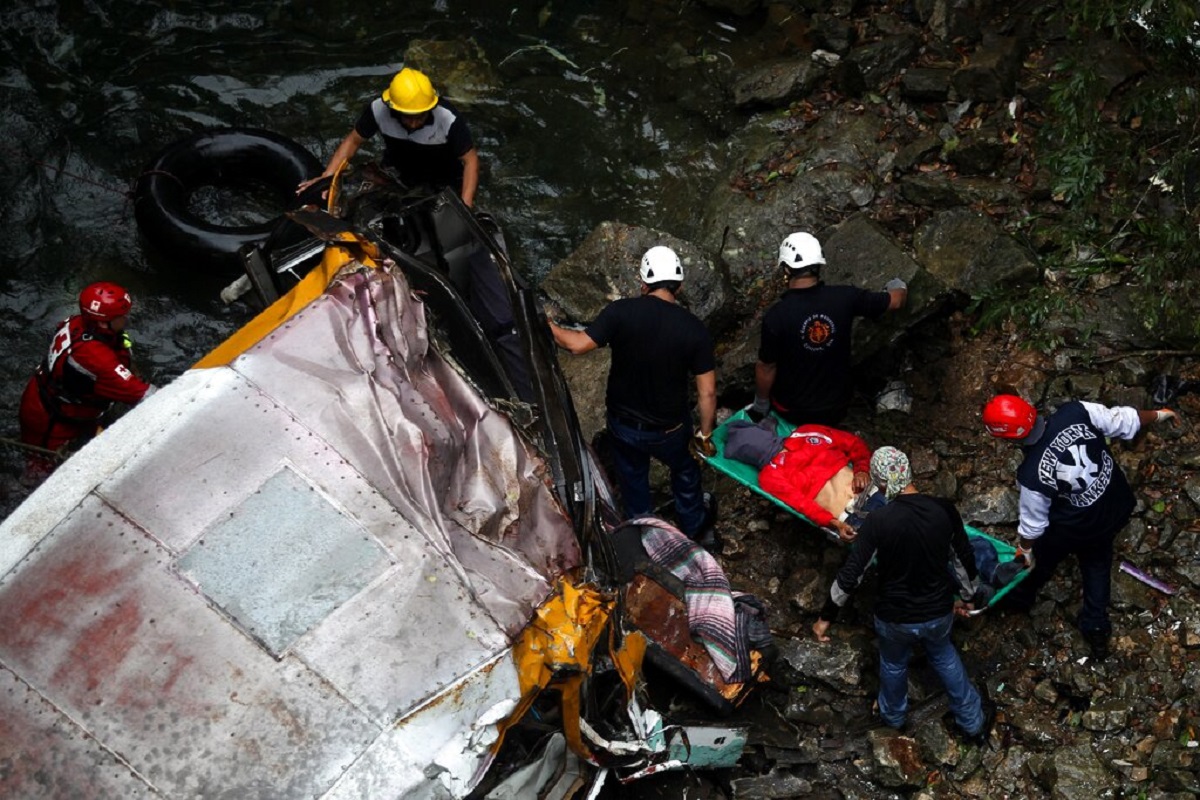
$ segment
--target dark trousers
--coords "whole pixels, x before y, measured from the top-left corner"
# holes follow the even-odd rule
[[[609,414],[607,420],[615,469],[627,519],[642,516],[654,512],[649,481],[649,465],[652,457],[662,462],[670,470],[671,484],[680,530],[692,539],[702,530],[705,518],[700,468],[688,449],[693,427],[687,422],[668,430],[643,430]]]
[[[1112,628],[1108,613],[1111,594],[1111,574],[1115,536],[1124,525],[1124,520],[1121,525],[1107,533],[1088,537],[1056,530],[1053,526],[1033,543],[1035,566],[1029,575],[1009,593],[1008,599],[1012,607],[1026,610],[1032,606],[1040,589],[1053,575],[1059,564],[1069,555],[1075,555],[1080,566],[1083,600],[1083,604],[1077,619],[1078,628],[1084,633],[1110,634]]]

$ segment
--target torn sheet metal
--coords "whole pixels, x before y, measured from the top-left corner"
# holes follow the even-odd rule
[[[37,796],[49,770],[58,796],[403,797],[464,796],[492,758],[501,721],[521,698],[522,682],[510,646],[563,574],[582,561],[575,530],[545,479],[546,463],[505,416],[498,413],[428,343],[424,308],[395,270],[361,269],[342,274],[326,292],[290,312],[270,332],[163,387],[70,459],[0,526],[0,676],[43,712],[3,714],[0,760],[15,767],[0,776],[3,796]]]

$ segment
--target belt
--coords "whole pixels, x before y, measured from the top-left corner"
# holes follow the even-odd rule
[[[648,423],[629,417],[617,414],[610,414],[611,417],[621,425],[640,431],[647,432],[655,432],[670,433],[682,427],[683,423],[681,422],[668,427],[657,423]]]

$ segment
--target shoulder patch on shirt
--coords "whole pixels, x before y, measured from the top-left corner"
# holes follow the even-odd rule
[[[130,380],[133,376],[129,369],[122,365],[117,365],[114,370],[118,376],[119,376],[124,380]]]

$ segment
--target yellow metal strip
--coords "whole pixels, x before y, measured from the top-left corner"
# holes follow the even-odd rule
[[[320,264],[311,271],[291,290],[228,338],[194,365],[195,370],[227,365],[244,352],[252,347],[318,297],[323,294],[339,271],[348,264],[357,260],[367,266],[377,267],[380,253],[374,245],[347,232],[340,237],[347,245],[327,245]]]

